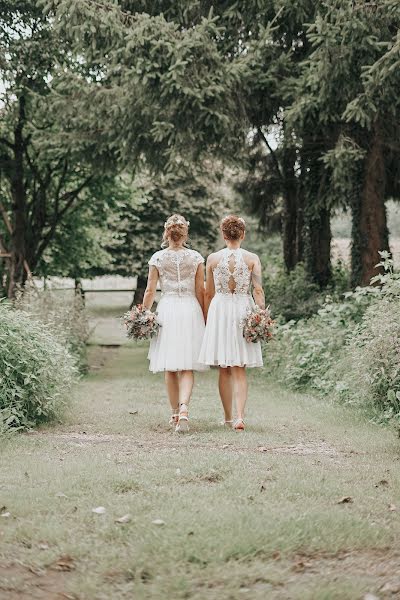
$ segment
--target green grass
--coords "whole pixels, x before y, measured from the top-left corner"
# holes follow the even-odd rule
[[[78,386],[62,424],[0,441],[0,502],[12,516],[0,519],[0,597],[5,600],[36,597],[30,594],[41,584],[41,599],[55,599],[54,585],[69,598],[84,600],[161,599],[244,599],[353,600],[380,589],[400,567],[397,541],[400,533],[399,513],[388,509],[389,504],[400,504],[400,484],[398,474],[399,444],[391,432],[366,422],[350,410],[320,402],[311,397],[291,394],[266,383],[265,375],[251,373],[247,432],[238,434],[219,428],[220,410],[214,371],[198,377],[191,410],[191,431],[186,437],[173,434],[167,426],[168,414],[162,377],[147,373],[146,346],[126,344],[112,351],[91,346],[90,361],[95,368]],[[61,555],[71,555],[74,569],[63,574],[50,568]],[[114,520],[128,513],[132,516],[128,524],[117,524]],[[352,496],[353,503],[337,504],[342,496]],[[105,506],[105,515],[93,514],[93,507]],[[157,518],[165,521],[163,526],[152,524]]]

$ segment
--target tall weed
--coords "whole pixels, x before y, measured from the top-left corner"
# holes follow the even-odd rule
[[[68,391],[77,374],[74,359],[64,345],[52,334],[50,326],[34,319],[32,315],[20,310],[14,310],[4,302],[0,304],[0,432],[10,429],[24,429],[53,418],[58,414]]]
[[[275,342],[268,344],[265,349],[267,368],[286,385],[299,390],[310,389],[316,392],[370,408],[383,419],[400,418],[400,275],[393,273],[393,262],[388,253],[382,252],[380,265],[386,272],[374,278],[371,283],[379,285],[362,288],[344,294],[340,302],[327,297],[323,305],[314,316],[278,326]]]
[[[320,287],[314,282],[310,278],[303,263],[298,263],[294,269],[288,274],[282,265],[273,273],[265,267],[264,284],[267,302],[271,305],[274,316],[279,316],[285,321],[306,319],[314,315],[324,304],[327,292],[333,297],[337,298],[348,289],[349,274],[342,264],[338,263],[333,267],[332,280],[328,290],[321,291]]]
[[[18,309],[28,312],[37,320],[49,326],[52,332],[62,344],[64,344],[76,359],[79,370],[84,373],[87,367],[86,356],[86,345],[89,335],[89,328],[87,316],[82,296],[74,294],[69,296],[67,292],[61,294],[50,290],[42,290],[38,292],[32,288],[26,286],[23,293],[19,294],[14,305]]]
[[[334,302],[331,296],[326,297],[324,304],[317,313],[308,319],[294,320],[277,327],[276,340],[266,346],[266,361],[274,372],[278,372],[281,381],[296,389],[314,389],[324,394],[331,393],[336,384],[329,378],[329,374],[350,333],[361,320],[363,314],[376,292],[374,288],[360,288],[353,292],[347,292],[342,302]]]
[[[338,391],[340,396],[349,402],[368,405],[385,421],[393,418],[400,419],[400,275],[393,273],[393,261],[387,252],[381,252],[382,260],[380,264],[385,270],[385,274],[376,276],[371,282],[380,284],[379,293],[375,298],[375,302],[367,308],[360,323],[353,332],[342,354],[339,366],[342,374],[341,382]]]

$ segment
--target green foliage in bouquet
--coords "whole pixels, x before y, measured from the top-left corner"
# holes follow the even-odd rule
[[[0,306],[0,433],[12,429],[25,429],[54,418],[59,413],[71,384],[74,380],[77,373],[73,357],[52,333],[50,328],[23,311],[14,310],[3,302]]]
[[[253,343],[262,342],[266,342],[272,339],[274,323],[271,318],[269,307],[264,309],[263,309],[256,305],[253,310],[249,309],[246,316],[243,320],[241,324],[243,328],[243,336],[247,342]]]
[[[139,304],[138,306],[133,306],[131,310],[125,313],[123,317],[123,322],[125,326],[127,335],[128,338],[138,340],[148,340],[156,336],[157,336],[160,326],[161,326],[157,319],[157,314]]]

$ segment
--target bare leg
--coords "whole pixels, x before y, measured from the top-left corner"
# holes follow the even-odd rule
[[[245,367],[231,367],[232,372],[233,386],[236,405],[237,417],[239,419],[244,419],[244,413],[247,400],[248,388]]]
[[[183,433],[189,431],[188,418],[188,407],[190,400],[194,383],[194,378],[193,371],[187,370],[185,371],[180,371],[179,376],[179,417],[178,422],[176,426],[175,431]]]
[[[232,403],[233,399],[232,376],[231,367],[224,368],[220,367],[219,370],[219,392],[224,411],[225,419],[228,422],[232,420]]]
[[[193,371],[185,370],[187,371],[180,371],[179,376],[179,405],[185,404],[188,405],[191,397],[194,383],[194,378]]]
[[[179,380],[178,373],[170,371],[165,371],[165,380],[169,401],[173,412],[177,413],[179,409]]]

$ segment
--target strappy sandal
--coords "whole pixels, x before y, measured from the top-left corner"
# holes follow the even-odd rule
[[[171,416],[169,420],[169,425],[174,427],[177,425],[179,418],[179,410],[177,409],[173,409]]]
[[[238,418],[234,421],[233,425],[233,429],[236,431],[244,431],[245,427],[245,425],[243,420],[244,419]]]
[[[189,425],[188,408],[186,404],[181,404],[179,413],[178,417],[178,421],[175,428],[175,431],[181,433],[185,433],[189,431]]]

